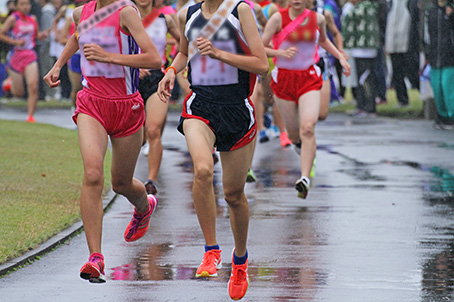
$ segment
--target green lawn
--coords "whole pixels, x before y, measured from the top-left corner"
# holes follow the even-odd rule
[[[388,102],[377,106],[377,112],[378,116],[401,118],[407,119],[410,118],[423,118],[423,101],[420,100],[419,96],[419,92],[415,90],[410,90],[408,91],[410,107],[402,108],[397,107],[397,99],[395,91],[391,89],[387,91],[387,98]],[[330,112],[339,112],[344,113],[355,108],[352,95],[350,90],[347,90],[345,101],[344,103],[338,106],[330,108]]]
[[[35,247],[80,219],[79,210],[79,195],[83,172],[82,162],[79,150],[76,131],[38,123],[32,124],[21,122],[0,120],[0,181],[0,263],[16,257]],[[110,153],[106,157],[106,172],[110,170]],[[105,173],[106,186],[110,186],[110,173]]]

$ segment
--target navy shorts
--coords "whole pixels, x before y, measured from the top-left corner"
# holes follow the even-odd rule
[[[204,99],[196,95],[193,91],[185,98],[183,110],[178,127],[178,131],[184,135],[183,126],[184,119],[189,119],[196,118],[206,123],[216,136],[215,146],[218,151],[231,151],[247,145],[254,140],[257,130],[255,118],[255,110],[253,105],[249,98],[242,100],[231,100],[227,103],[208,99]]]
[[[158,85],[164,76],[164,73],[160,70],[148,70],[150,71],[150,75],[143,78],[139,80],[139,85],[138,89],[143,99],[145,104],[146,104],[147,100],[152,94],[156,93],[158,89]]]

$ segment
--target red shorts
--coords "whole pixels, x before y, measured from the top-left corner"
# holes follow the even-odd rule
[[[9,67],[14,71],[18,73],[23,74],[25,70],[26,67],[30,64],[36,61],[37,61],[37,55],[35,51],[33,50],[15,50],[12,54],[9,61]]]
[[[275,95],[282,99],[298,102],[299,97],[310,91],[316,90],[320,90],[323,84],[322,73],[319,67],[314,65],[305,70],[291,70],[275,68],[271,73],[272,77],[272,81],[270,85]]]
[[[96,119],[104,128],[109,135],[114,138],[119,138],[128,136],[134,134],[144,125],[145,115],[143,100],[138,91],[131,95],[126,96],[108,97],[96,95],[87,91],[85,88],[77,93],[77,107],[73,116],[73,119],[77,126],[77,117],[79,113],[86,114]]]

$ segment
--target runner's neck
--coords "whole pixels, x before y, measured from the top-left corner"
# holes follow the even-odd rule
[[[97,0],[97,4],[95,10],[95,11],[107,6],[117,1],[118,0]]]
[[[202,12],[204,16],[205,17],[209,19],[217,10],[221,4],[222,4],[223,0],[207,0],[202,3],[201,8]]]
[[[299,9],[297,10],[291,7],[289,9],[289,16],[291,20],[293,20],[303,13],[306,9],[306,8]]]
[[[152,5],[150,5],[146,7],[137,6],[140,13],[140,15],[142,19],[149,15],[151,12],[153,8]]]

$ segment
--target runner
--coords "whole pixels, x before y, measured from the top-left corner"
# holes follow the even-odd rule
[[[159,81],[163,78],[164,74],[160,69],[154,70],[140,69],[139,91],[144,101],[146,114],[145,127],[145,136],[148,143],[148,179],[145,183],[147,193],[157,195],[157,186],[156,181],[161,162],[163,152],[163,148],[161,138],[166,121],[168,104],[160,101],[156,93]],[[142,22],[148,35],[156,46],[163,61],[166,61],[167,32],[169,32],[176,40],[180,40],[180,35],[176,26],[171,16],[161,14],[153,6],[153,0],[137,0],[137,4],[140,13],[143,17]]]
[[[331,98],[331,78],[333,77],[334,73],[333,74],[334,69],[329,56],[325,49],[319,46],[318,51],[319,60],[317,64],[320,68],[322,72],[323,84],[321,90],[321,97],[319,117],[319,121],[325,120],[328,116]],[[320,6],[316,7],[314,1],[307,1],[306,9],[312,10],[324,16],[327,31],[331,34],[333,40],[336,47],[343,56],[344,56],[347,61],[348,57],[343,50],[343,39],[337,27],[332,14],[329,10],[327,10]]]
[[[251,9],[247,3],[230,0],[208,0],[190,7],[179,14],[179,20],[181,36],[180,51],[159,85],[158,94],[162,101],[167,102],[175,80],[175,74],[184,69],[189,55],[188,78],[191,84],[192,93],[186,98],[178,130],[184,134],[194,167],[194,175],[193,192],[194,204],[205,241],[205,253],[201,264],[197,270],[196,277],[206,277],[217,276],[217,270],[222,267],[221,260],[221,250],[216,239],[216,203],[213,186],[213,164],[212,151],[215,146],[220,153],[223,175],[223,184],[225,199],[229,207],[231,226],[235,242],[235,246],[232,256],[232,272],[229,283],[229,294],[232,299],[240,299],[245,295],[249,285],[247,270],[247,239],[249,216],[249,206],[244,191],[247,172],[252,159],[252,153],[255,145],[256,127],[253,105],[249,98],[256,79],[256,74],[265,75],[269,69],[266,56]],[[206,38],[206,27],[215,33],[211,41]],[[228,19],[224,23],[221,16]],[[216,23],[220,26],[216,32]],[[225,7],[235,8],[230,10]]]
[[[275,62],[276,67],[272,72],[272,87],[275,97],[276,103],[285,123],[289,138],[297,148],[301,156],[301,178],[297,180],[295,187],[300,198],[306,198],[310,184],[310,173],[316,153],[316,143],[314,129],[319,116],[320,106],[320,91],[323,82],[320,68],[314,64],[318,61],[317,50],[317,44],[340,60],[346,74],[350,74],[350,67],[342,55],[326,37],[325,18],[321,15],[306,9],[306,1],[312,0],[289,0],[290,7],[272,16],[266,26],[262,37],[264,45],[267,46],[267,54],[276,57]],[[274,50],[268,47],[272,39]]]
[[[67,64],[68,66],[68,73],[69,79],[71,83],[71,92],[70,96],[72,103],[72,111],[75,112],[76,104],[77,94],[83,87],[81,81],[82,73],[80,65],[80,51],[78,50],[70,59]],[[61,31],[59,41],[62,45],[66,45],[70,37],[74,34],[75,30],[75,24],[73,18],[72,9],[70,14],[66,13],[65,23]],[[88,0],[75,0],[75,6],[78,7],[84,5]]]
[[[80,270],[80,277],[94,283],[105,283],[104,258],[101,252],[102,222],[103,218],[102,195],[104,182],[103,165],[109,137],[112,145],[112,166],[111,171],[112,189],[117,193],[125,196],[135,207],[133,217],[126,229],[124,237],[127,242],[134,241],[142,237],[148,229],[150,217],[156,209],[157,201],[153,195],[147,195],[144,185],[133,177],[135,166],[142,142],[143,136],[144,111],[142,98],[137,90],[139,73],[138,68],[159,69],[162,63],[157,51],[144,29],[136,8],[129,1],[99,0],[90,2],[81,7],[76,8],[73,15],[77,30],[68,41],[61,56],[43,80],[51,87],[59,86],[59,73],[61,68],[80,47],[81,51],[81,65],[84,89],[78,93],[76,110],[72,120],[78,125],[79,142],[84,168],[84,175],[80,199],[80,208],[90,255],[89,260]],[[103,12],[106,17],[102,19]]]
[[[39,74],[37,58],[37,54],[34,49],[36,40],[46,39],[49,34],[49,30],[42,32],[38,32],[38,25],[35,16],[29,14],[31,9],[31,5],[30,0],[16,0],[16,11],[11,14],[5,21],[0,30],[0,40],[13,46],[13,48],[9,55],[7,68],[9,79],[5,80],[11,82],[11,94],[16,97],[22,97],[24,94],[24,78],[27,85],[27,91],[28,95],[27,99],[28,115],[26,122],[35,123],[34,114],[38,98],[38,88]],[[10,31],[11,37],[8,35]]]

